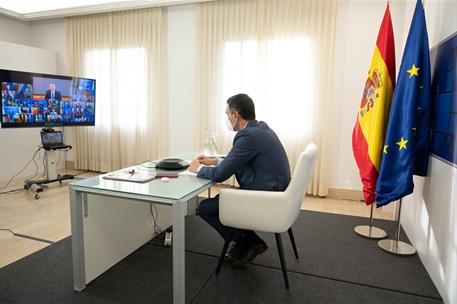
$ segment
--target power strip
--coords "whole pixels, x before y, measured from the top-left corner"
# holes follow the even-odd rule
[[[167,230],[165,236],[164,242],[164,246],[172,246],[172,240],[173,232]]]

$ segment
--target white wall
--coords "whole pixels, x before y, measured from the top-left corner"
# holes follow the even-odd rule
[[[167,16],[168,38],[168,74],[169,96],[169,151],[170,155],[181,153],[183,151],[197,151],[198,147],[195,146],[195,115],[196,59],[196,5],[187,5],[185,6],[179,6],[169,7]]]
[[[30,43],[31,31],[31,26],[27,23],[21,22],[11,18],[1,15],[0,16],[0,40],[3,41],[10,42],[18,44],[23,44],[27,45]]]
[[[423,263],[443,298],[445,303],[457,304],[457,168],[443,162],[434,157],[430,157],[428,177],[424,178],[414,177],[415,189],[413,194],[405,198],[402,208],[401,222],[407,234],[418,253]],[[430,47],[435,46],[441,41],[457,31],[457,1],[426,1],[426,2],[425,8]],[[415,5],[409,5],[408,10],[412,11]]]
[[[58,66],[57,67],[57,73],[65,75],[69,75],[69,72],[67,62],[67,47],[65,29],[64,23],[64,19],[56,19],[37,22],[32,22],[30,25],[31,29],[30,34],[30,45],[35,47],[52,50],[57,53]]]

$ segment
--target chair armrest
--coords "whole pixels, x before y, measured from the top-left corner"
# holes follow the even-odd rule
[[[243,229],[253,230],[278,233],[286,231],[293,223],[298,215],[299,209],[295,212],[291,209],[292,201],[285,192],[262,191],[227,189],[220,190],[219,205],[219,216],[222,223],[226,226]]]

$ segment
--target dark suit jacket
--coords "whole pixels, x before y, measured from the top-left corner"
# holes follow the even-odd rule
[[[55,100],[59,100],[60,102],[61,98],[61,94],[60,91],[56,90],[55,89],[55,94],[54,98]],[[45,99],[47,102],[50,98],[51,100],[51,90],[47,90],[45,95]]]
[[[290,170],[288,159],[284,149],[277,135],[270,129],[266,123],[253,120],[247,124],[245,128],[237,132],[234,139],[232,148],[223,161],[216,167],[202,167],[196,176],[209,179],[218,182],[222,182],[234,174],[236,177],[241,189],[272,191],[284,191],[287,187],[291,179]]]

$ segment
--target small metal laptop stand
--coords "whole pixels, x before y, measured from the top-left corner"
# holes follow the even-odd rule
[[[59,175],[57,167],[56,150],[68,150],[72,149],[72,145],[61,145],[63,146],[53,148],[49,148],[43,147],[45,151],[46,167],[46,179],[40,180],[29,180],[24,183],[24,189],[28,189],[35,194],[35,199],[39,199],[44,187],[42,185],[54,182],[62,183],[62,180],[73,179],[75,175],[64,174],[66,175]],[[41,132],[54,132],[54,129],[44,128]]]

